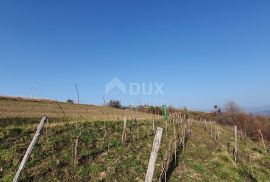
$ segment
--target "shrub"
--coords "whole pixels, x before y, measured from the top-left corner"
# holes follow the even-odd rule
[[[73,104],[75,102],[73,100],[69,99],[65,102]]]
[[[109,107],[116,108],[121,108],[121,102],[118,100],[110,100],[108,104]]]

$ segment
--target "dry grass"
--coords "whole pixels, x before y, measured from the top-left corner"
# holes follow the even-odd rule
[[[132,117],[132,111],[130,110],[116,109],[102,106],[86,105],[79,104],[78,108],[76,104],[60,102],[50,100],[32,99],[21,98],[15,97],[0,97],[0,118],[15,117],[34,117],[39,118],[44,114],[50,117],[66,117],[73,118],[77,117],[90,119],[95,120],[117,120],[123,118],[123,116],[127,116],[128,119]],[[136,117],[140,120],[149,119],[153,118],[153,115],[141,112],[137,112]],[[154,116],[157,118],[159,116]]]

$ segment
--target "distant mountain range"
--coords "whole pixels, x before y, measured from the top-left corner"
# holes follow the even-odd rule
[[[270,116],[270,106],[262,106],[264,107],[259,107],[245,108],[245,111],[249,113],[262,115],[269,116]]]

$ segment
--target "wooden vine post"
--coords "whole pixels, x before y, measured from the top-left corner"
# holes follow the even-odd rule
[[[78,151],[79,139],[81,135],[81,131],[80,130],[78,137],[77,135],[76,139],[74,139],[73,154],[73,160],[74,164],[76,164],[77,166],[78,162],[78,156],[77,158],[78,154]]]
[[[122,139],[122,144],[125,144],[126,142],[126,130],[127,120],[125,115],[124,119],[123,123],[124,122],[123,128]]]
[[[185,150],[185,146],[186,134],[186,127],[183,128],[182,137],[182,149]]]
[[[166,124],[166,137],[167,139],[168,127],[168,120],[165,120]]]
[[[219,142],[220,138],[220,132],[218,128],[217,135],[217,139]]]
[[[213,133],[212,129],[213,131],[212,125],[211,123],[210,126],[210,136],[212,139],[212,131]]]
[[[78,88],[76,83],[75,82],[75,86],[77,94],[77,99],[76,112],[76,129],[78,126],[78,115],[79,111],[80,97]]]
[[[218,143],[218,129],[216,125],[215,126],[215,142]]]
[[[153,176],[155,168],[156,158],[157,160],[158,152],[160,147],[161,141],[163,130],[162,128],[158,127],[156,131],[156,133],[153,143],[153,145],[150,158],[147,171],[145,179],[145,182],[152,182],[153,178]]]
[[[36,132],[26,152],[22,160],[18,169],[14,178],[13,177],[13,182],[17,182],[21,173],[34,147],[34,146],[37,142],[42,130],[45,123],[48,118],[45,116],[43,116],[39,124]]]
[[[174,124],[174,146],[175,150],[174,151],[175,155],[174,153],[175,159],[175,166],[177,163],[177,139],[176,128]]]
[[[153,119],[152,124],[153,133],[155,130],[155,119]]]
[[[234,129],[234,149],[233,153],[234,157],[234,161],[237,162],[237,127],[235,124]]]

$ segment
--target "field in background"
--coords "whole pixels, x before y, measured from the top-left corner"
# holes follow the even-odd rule
[[[30,99],[21,98],[15,97],[0,97],[0,118],[41,118],[43,114],[44,114],[50,118],[65,118],[63,117],[73,118],[73,119],[77,117],[82,119],[97,120],[119,120],[126,116],[131,119],[133,114],[132,110],[122,109],[118,109],[107,107],[102,106],[86,105],[80,104],[80,105],[62,102],[58,102],[50,100]],[[142,112],[136,112],[136,116],[138,120],[145,119],[152,119],[153,115]],[[162,118],[159,116],[154,116],[157,118]]]

